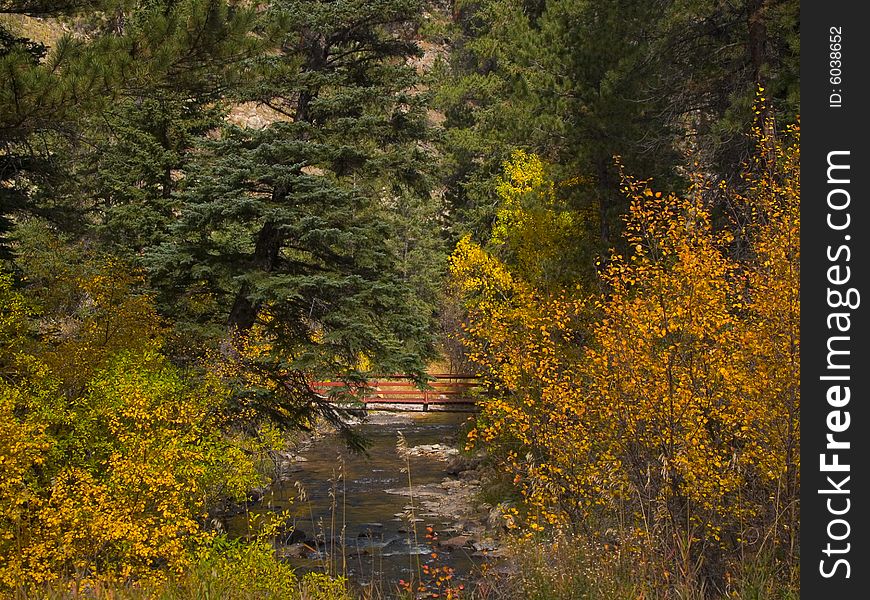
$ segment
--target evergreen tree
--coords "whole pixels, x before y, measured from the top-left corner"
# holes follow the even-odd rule
[[[415,67],[409,62],[421,53],[412,37],[422,10],[417,0],[342,1],[278,0],[266,11],[264,33],[279,42],[275,52],[251,68],[261,73],[248,98],[269,109],[276,119],[263,129],[228,127],[218,140],[204,143],[184,180],[179,217],[172,229],[172,240],[150,254],[150,264],[167,309],[199,335],[233,338],[233,352],[244,357],[244,345],[256,337],[268,351],[258,354],[257,368],[277,384],[260,390],[246,382],[239,389],[240,408],[296,426],[315,408],[341,425],[339,415],[321,402],[309,382],[318,378],[339,378],[360,385],[370,372],[410,373],[421,379],[425,360],[431,353],[430,316],[414,297],[407,261],[403,270],[396,243],[404,209],[429,198],[429,181],[422,169],[432,160],[424,147],[429,133]]]
[[[524,1],[484,0],[457,2],[450,67],[438,94],[446,116],[450,198],[478,231],[486,232],[495,214],[492,179],[514,148],[522,148],[562,167],[564,178],[581,177],[574,196],[580,210],[591,203],[598,217],[588,220],[604,250],[616,242],[625,204],[621,198],[613,156],[618,154],[631,172],[655,175],[660,184],[682,188],[678,167],[683,166],[680,154],[691,149],[715,175],[730,179],[750,152],[745,135],[753,118],[752,103],[758,83],[767,87],[778,113],[793,114],[797,105],[797,3],[749,1],[727,3],[699,0],[650,2],[566,0]]]
[[[44,44],[8,32],[0,37],[0,66],[6,75],[0,84],[0,174],[1,180],[0,235],[11,227],[14,214],[36,214],[83,235],[93,224],[103,224],[103,233],[123,222],[126,226],[109,238],[134,251],[156,235],[155,229],[168,215],[171,174],[182,166],[181,154],[192,145],[191,138],[219,125],[215,104],[233,80],[234,68],[258,47],[249,33],[253,24],[253,10],[233,7],[222,0],[149,1],[130,6],[110,0],[99,4],[103,11],[70,16],[76,35],[62,35],[47,52]],[[6,11],[26,15],[55,15],[80,10],[85,3],[15,2]],[[131,233],[144,224],[144,232]]]
[[[604,251],[617,237],[610,231],[623,207],[613,158],[617,153],[637,172],[657,172],[663,179],[673,175],[675,156],[671,124],[662,118],[666,98],[650,90],[656,82],[655,63],[649,61],[652,33],[660,7],[653,3],[562,0],[517,3],[492,0],[483,3],[461,3],[452,69],[453,77],[440,90],[440,98],[447,115],[448,152],[457,156],[462,172],[452,183],[451,198],[486,230],[491,225],[496,200],[491,196],[492,179],[516,147],[534,153],[557,167],[556,179],[574,179],[573,206],[586,215],[584,223]]]
[[[60,178],[55,167],[53,146],[55,139],[65,131],[69,132],[82,114],[103,100],[98,90],[104,88],[106,72],[98,67],[93,47],[83,41],[66,36],[59,39],[50,50],[43,41],[31,39],[15,31],[15,21],[5,19],[0,24],[0,107],[0,257],[10,257],[7,235],[13,227],[13,217],[22,211],[43,212],[32,200],[34,190],[51,185]],[[85,2],[50,2],[9,0],[0,4],[0,16],[16,15],[20,18],[36,15],[54,15],[85,6]]]
[[[104,114],[104,127],[93,132],[98,141],[88,152],[91,160],[82,162],[78,156],[72,166],[78,179],[72,194],[87,199],[92,216],[90,228],[96,237],[122,255],[129,255],[133,260],[147,249],[165,241],[176,205],[172,195],[184,173],[192,149],[198,140],[222,124],[224,112],[219,104],[206,104],[202,98],[182,99],[171,93],[165,93],[158,97],[144,97],[122,100]]]
[[[242,64],[263,49],[262,41],[251,35],[254,24],[254,13],[221,2],[193,0],[181,3],[161,1],[141,2],[125,21],[124,34],[143,50],[146,68],[138,67],[119,90],[117,101],[86,124],[91,144],[69,158],[76,184],[70,194],[86,201],[90,227],[99,239],[117,252],[135,260],[147,249],[165,240],[176,208],[173,193],[185,174],[186,166],[196,142],[219,128],[224,121],[229,103],[242,75]]]

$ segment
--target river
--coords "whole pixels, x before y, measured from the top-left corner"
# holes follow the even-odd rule
[[[471,577],[492,547],[483,532],[488,508],[477,500],[478,483],[472,470],[454,477],[445,472],[451,458],[455,461],[457,432],[469,414],[438,412],[408,412],[400,413],[373,413],[358,429],[372,444],[367,454],[354,454],[346,449],[336,434],[321,435],[300,451],[287,479],[274,487],[246,514],[236,516],[230,524],[230,531],[242,535],[252,532],[261,518],[252,515],[287,511],[289,525],[279,540],[278,552],[302,570],[316,569],[346,576],[355,586],[375,586],[383,598],[392,596],[400,580],[425,580],[438,568],[450,567],[454,585]],[[402,436],[410,453],[398,448]]]

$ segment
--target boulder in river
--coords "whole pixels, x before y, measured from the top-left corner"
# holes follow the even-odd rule
[[[275,539],[276,543],[286,546],[289,546],[307,542],[309,539],[305,531],[290,524],[283,525],[276,530]]]
[[[312,553],[313,549],[305,544],[303,543],[295,543],[290,545],[284,546],[277,550],[276,554],[278,558],[286,559],[291,558],[306,558]]]
[[[439,543],[440,547],[448,551],[453,551],[465,547],[470,547],[472,541],[470,537],[461,535],[459,535],[443,541]]]
[[[459,450],[441,443],[435,443],[433,444],[424,444],[411,447],[404,453],[408,456],[423,457],[429,457],[440,460],[448,460],[448,457],[459,455]]]

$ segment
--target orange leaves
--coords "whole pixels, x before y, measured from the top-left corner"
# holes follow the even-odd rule
[[[600,276],[607,293],[586,302],[572,285],[554,289],[546,280],[536,279],[497,244],[489,251],[463,239],[454,255],[451,273],[469,311],[463,340],[492,389],[470,442],[480,440],[499,458],[526,500],[525,522],[530,530],[595,513],[606,522],[617,514],[631,516],[651,544],[655,536],[721,550],[743,535],[743,528],[771,528],[771,541],[790,536],[798,526],[779,517],[798,503],[799,474],[799,129],[791,128],[789,144],[770,135],[771,126],[756,129],[758,152],[747,167],[744,194],[702,183],[700,174],[685,197],[654,191],[650,182],[623,176],[622,188],[631,202],[625,229],[627,256],[614,254]],[[733,228],[714,226],[709,197],[742,216]],[[733,253],[737,235],[743,251]],[[511,239],[504,231],[495,241]]]

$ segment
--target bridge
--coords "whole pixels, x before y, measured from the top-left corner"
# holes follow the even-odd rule
[[[476,411],[473,389],[479,386],[479,377],[472,375],[442,374],[429,374],[430,380],[426,389],[421,389],[406,375],[391,375],[378,377],[370,381],[367,391],[355,401],[334,401],[346,407],[368,410],[412,411],[471,412]],[[346,389],[346,384],[342,382],[316,382],[313,387],[321,394],[327,397],[340,389]]]

